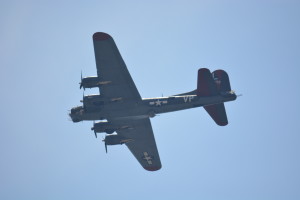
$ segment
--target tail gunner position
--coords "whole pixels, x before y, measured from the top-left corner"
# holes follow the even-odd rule
[[[190,92],[167,97],[151,98],[141,98],[139,93],[118,50],[113,39],[109,34],[98,32],[93,35],[93,39],[97,70],[97,76],[91,77],[81,78],[80,89],[99,87],[100,94],[84,96],[82,101],[83,105],[71,109],[70,116],[73,122],[79,122],[84,120],[99,121],[93,125],[92,129],[97,137],[97,133],[104,133],[109,134],[104,138],[106,152],[107,150],[107,145],[125,144],[130,150],[139,162],[146,170],[155,171],[161,169],[161,164],[151,125],[149,118],[159,114],[198,107],[203,107],[217,124],[225,127],[228,123],[224,102],[232,101],[237,98],[236,94],[231,89],[229,78],[226,72],[222,70],[216,70],[211,73],[209,69],[204,68],[198,69],[198,76],[197,89]]]

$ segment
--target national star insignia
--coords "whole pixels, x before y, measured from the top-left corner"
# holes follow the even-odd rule
[[[155,100],[157,101],[149,102],[149,105],[162,106],[162,104],[166,104],[169,102],[166,100],[163,101],[159,99]]]

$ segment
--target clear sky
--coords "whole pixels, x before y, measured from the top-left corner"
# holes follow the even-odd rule
[[[0,4],[0,86],[2,94],[0,100],[0,199],[11,200],[105,199],[109,200],[120,199],[180,199],[233,200],[300,199],[300,135],[299,99],[300,49],[300,1],[213,1],[106,1],[18,1],[2,0]],[[153,97],[171,95],[196,89],[197,70],[203,66],[212,70],[223,69],[229,73],[232,88],[243,97],[226,104],[229,126],[218,127],[202,108],[160,115],[151,120],[163,167],[159,172],[149,172],[144,170],[125,146],[110,146],[106,155],[101,134],[96,140],[91,130],[92,122],[72,123],[67,117],[68,109],[79,104],[83,94],[79,87],[81,69],[84,76],[96,75],[92,33],[101,31],[109,33],[114,39],[142,97]],[[88,90],[84,94],[98,93],[96,89]]]

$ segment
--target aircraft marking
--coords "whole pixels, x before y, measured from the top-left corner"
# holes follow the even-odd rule
[[[149,165],[153,164],[152,163],[152,158],[153,160],[152,156],[151,156],[146,152],[142,153],[144,154],[144,158],[143,156],[142,159],[146,160]]]
[[[215,83],[219,85],[220,83],[221,85],[221,81],[217,79],[216,81],[215,79]]]
[[[158,100],[151,102],[149,102],[149,105],[153,105],[160,106],[163,104],[167,104],[169,102],[166,100],[162,101],[158,99]]]
[[[185,103],[190,102],[191,102],[194,97],[195,96],[184,96],[183,99]]]

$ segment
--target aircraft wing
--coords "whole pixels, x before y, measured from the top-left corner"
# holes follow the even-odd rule
[[[121,125],[128,126],[128,128],[117,130],[118,135],[122,136],[128,139],[132,140],[126,144],[129,149],[142,166],[144,168],[149,171],[155,171],[161,169],[161,164],[154,136],[150,120],[149,118],[143,118],[143,119],[115,121],[109,121],[115,124]]]
[[[115,99],[129,101],[131,100],[135,102],[141,100],[141,97],[133,81],[123,60],[113,39],[109,34],[98,32],[93,35],[93,39],[97,71],[98,76],[100,79],[101,87],[100,85],[101,94],[104,97],[112,100]]]

